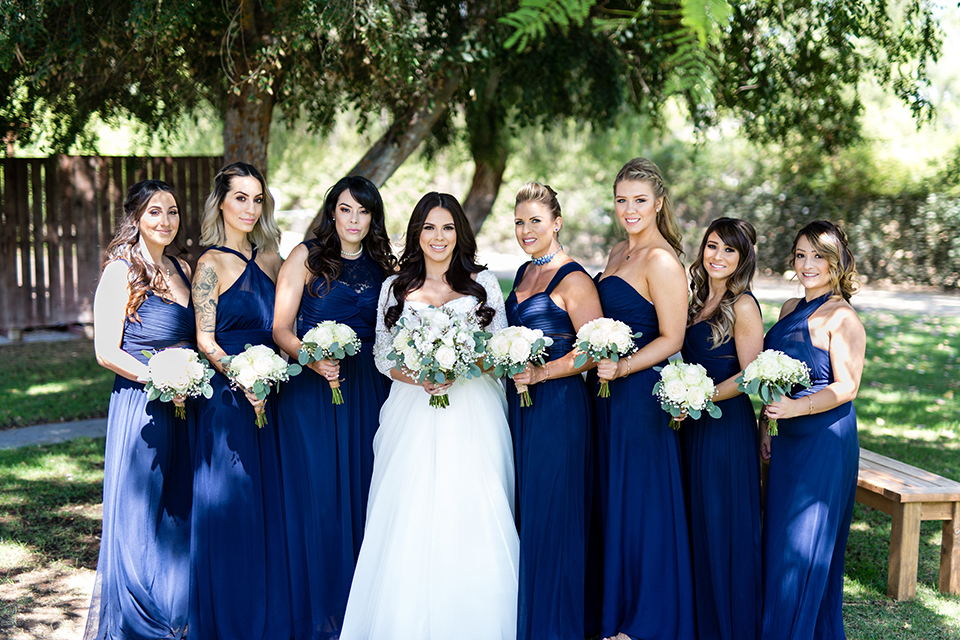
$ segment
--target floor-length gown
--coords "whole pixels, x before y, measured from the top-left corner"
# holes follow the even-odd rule
[[[504,391],[499,381],[487,373],[477,378],[457,381],[449,390],[449,407],[441,409],[429,406],[429,396],[421,386],[394,381],[381,411],[380,426],[374,440],[374,462],[364,538],[349,597],[341,640],[515,640],[516,632],[517,581],[519,545],[514,519],[514,470]],[[394,363],[386,358],[392,339],[383,322],[383,312],[395,303],[389,292],[392,276],[381,288],[375,353],[380,370],[387,373]],[[487,331],[495,331],[506,325],[502,295],[495,275],[483,270],[476,279],[487,291],[487,304],[497,311]],[[469,295],[443,305],[460,313],[472,312],[478,301]],[[406,302],[404,314],[422,303]]]
[[[763,526],[763,612],[762,637],[767,640],[841,639],[845,637],[841,610],[844,567],[844,555],[855,499],[859,461],[859,448],[855,410],[851,401],[827,411],[778,421],[778,436],[773,436]],[[829,294],[810,301],[801,300],[797,307],[770,329],[765,338],[764,348],[778,350],[807,363],[813,387],[807,390],[801,388],[791,397],[802,397],[816,392],[834,381],[829,352],[813,346],[808,327],[808,318],[829,298]]]
[[[723,415],[715,419],[704,412],[699,420],[688,418],[682,422],[680,430],[692,554],[698,638],[702,640],[754,640],[759,638],[761,605],[760,482],[759,441],[756,416],[748,396],[743,394],[716,403]],[[704,366],[709,376],[718,384],[741,371],[734,338],[714,347],[709,322],[704,320],[687,328],[683,353],[684,361]]]
[[[232,389],[226,377],[218,372],[211,381],[214,396],[200,404],[194,480],[194,500],[191,554],[192,576],[189,630],[191,640],[285,639],[290,637],[290,592],[283,520],[282,488],[280,480],[275,393],[270,395],[265,406],[268,423],[258,430],[254,410],[242,391]],[[209,249],[232,253],[247,262],[241,277],[219,296],[215,332],[217,342],[226,355],[237,355],[249,344],[275,346],[272,340],[272,323],[275,295],[275,283],[256,265],[256,247],[249,261],[240,253],[224,246]]]
[[[195,418],[193,401],[188,399],[187,420],[175,418],[175,404],[147,400],[144,384],[116,375],[108,410],[103,493],[103,523],[95,589],[84,637],[88,639],[148,639],[181,637],[186,626],[189,589],[189,550],[192,485],[191,452]],[[146,365],[147,358],[141,351],[156,352],[169,347],[195,347],[194,307],[166,301],[150,292],[137,311],[140,320],[126,318],[121,348]],[[189,288],[189,282],[175,259],[176,270]]]
[[[517,518],[520,536],[518,638],[522,640],[570,640],[584,636],[584,618],[587,526],[591,440],[589,398],[583,376],[576,375],[546,381],[527,387],[534,404],[522,408],[513,383],[508,381],[508,402],[517,476]],[[549,361],[562,357],[573,349],[576,333],[569,315],[550,298],[550,293],[569,273],[585,271],[579,264],[572,262],[561,266],[544,291],[535,293],[518,304],[516,290],[529,263],[521,266],[506,302],[507,318],[511,324],[541,330],[554,341],[548,352]]]
[[[362,342],[361,351],[340,361],[340,386],[344,403],[334,406],[329,382],[308,368],[280,387],[278,419],[292,598],[294,637],[304,639],[336,638],[340,631],[356,560],[360,548],[373,463],[373,440],[379,421],[380,410],[389,390],[389,382],[375,367],[373,352],[378,297],[384,276],[381,268],[366,252],[355,260],[343,260],[343,270],[328,292],[323,277],[312,284],[314,296],[305,285],[297,321],[297,334],[299,338],[322,321],[331,320],[351,326]]]
[[[602,566],[602,590],[601,632],[603,637],[624,633],[631,638],[647,640],[692,640],[695,636],[691,563],[682,481],[679,436],[669,425],[670,418],[651,391],[660,375],[652,367],[609,382],[610,398],[596,398],[596,427]],[[660,335],[655,307],[618,275],[600,279],[597,285],[604,316],[622,321],[643,335],[635,341],[639,349]]]

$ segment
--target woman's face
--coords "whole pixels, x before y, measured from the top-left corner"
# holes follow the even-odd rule
[[[262,213],[262,205],[264,198],[263,190],[259,180],[251,176],[234,176],[230,183],[230,188],[221,205],[221,209],[225,227],[245,234],[253,230]]]
[[[657,198],[652,183],[645,180],[639,181],[625,180],[616,184],[615,191],[615,208],[618,220],[629,235],[644,231],[652,226],[656,227],[656,215],[662,205],[663,198]]]
[[[346,253],[354,253],[360,249],[362,240],[369,232],[372,216],[353,196],[349,189],[345,189],[340,195],[334,210],[333,215],[337,233],[340,239],[342,251]]]
[[[714,231],[708,237],[703,252],[702,265],[709,277],[718,281],[728,279],[736,270],[739,265],[740,259],[739,251],[732,246],[724,243],[718,233]]]
[[[150,199],[139,221],[140,240],[149,247],[163,248],[167,246],[175,239],[180,223],[179,211],[173,194],[166,191],[158,191]]]
[[[539,202],[523,202],[515,206],[515,231],[517,239],[525,253],[534,257],[540,257],[549,253],[553,250],[553,244],[561,224],[561,218],[553,218],[547,206]]]
[[[419,241],[426,262],[449,263],[457,241],[457,235],[453,216],[447,209],[436,207],[428,212],[421,229]]]
[[[816,292],[822,289],[824,294],[831,289],[830,264],[828,260],[817,252],[806,236],[801,236],[797,242],[794,253],[794,269],[801,284],[808,292]]]

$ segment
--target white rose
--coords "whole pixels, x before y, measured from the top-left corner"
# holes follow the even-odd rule
[[[685,405],[690,408],[701,410],[705,407],[706,401],[706,397],[702,389],[698,387],[692,387],[687,390],[685,398]]]
[[[252,366],[255,372],[261,376],[267,376],[276,370],[272,352],[269,356],[262,354],[258,355],[253,361]]]
[[[774,380],[778,378],[781,371],[780,365],[774,358],[760,363],[759,368],[759,373],[762,379],[769,380]]]
[[[519,363],[529,361],[531,354],[531,344],[522,338],[520,338],[513,341],[510,346],[509,351],[510,359],[514,362]]]
[[[248,389],[251,389],[253,385],[259,378],[256,372],[251,368],[244,368],[236,377],[236,379],[239,384]]]
[[[598,350],[604,348],[608,342],[609,331],[602,327],[597,327],[589,334],[588,341],[591,347]]]
[[[757,362],[756,360],[749,364],[744,370],[744,381],[750,381],[756,379],[759,373]]]
[[[399,330],[394,337],[392,344],[394,351],[400,352],[402,350],[407,347],[410,340],[410,336],[408,332],[404,330]]]
[[[696,365],[687,364],[681,367],[681,378],[687,386],[697,385],[702,380],[703,376],[700,370],[698,370]]]
[[[441,346],[437,351],[435,356],[438,363],[441,368],[447,370],[451,369],[457,361],[456,350],[446,346]]]
[[[204,374],[204,368],[203,364],[198,361],[192,361],[187,364],[187,369],[188,375],[190,379],[198,381],[202,379]]]
[[[487,349],[495,358],[502,359],[506,357],[509,351],[510,345],[508,338],[501,333],[498,333],[489,340],[487,344]]]
[[[664,382],[661,388],[665,398],[674,404],[681,404],[686,395],[686,388],[682,381],[678,379],[674,379],[669,381]]]
[[[669,364],[663,368],[661,372],[661,377],[664,382],[668,382],[678,380],[681,378],[681,370],[674,364]]]

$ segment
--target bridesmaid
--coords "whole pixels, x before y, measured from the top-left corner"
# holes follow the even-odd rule
[[[699,420],[685,419],[680,431],[691,540],[698,635],[700,640],[754,640],[760,637],[760,466],[756,415],[748,397],[737,390],[736,376],[763,350],[763,325],[759,305],[750,292],[756,261],[754,227],[745,221],[720,217],[708,226],[695,261],[689,268],[692,293],[683,353],[684,361],[702,364],[718,387],[713,400],[723,412],[718,420],[703,413]]]
[[[181,253],[179,203],[171,188],[163,181],[151,180],[135,183],[127,193],[116,235],[108,248],[94,303],[95,350],[99,364],[117,373],[109,405],[104,477],[103,523],[95,593],[84,638],[143,639],[182,637],[187,621],[191,492],[190,443],[188,424],[174,416],[174,404],[149,400],[139,379],[147,374],[146,358],[141,350],[155,351],[174,346],[194,347],[195,329],[189,293],[190,267],[174,255]],[[193,411],[187,414],[192,427]]]
[[[841,610],[845,550],[856,492],[859,458],[856,416],[853,404],[861,380],[865,350],[865,329],[848,300],[857,290],[855,262],[842,229],[827,221],[814,221],[800,230],[793,244],[793,265],[804,291],[804,297],[785,302],[778,321],[765,336],[764,347],[779,350],[808,364],[812,385],[765,407],[766,418],[777,419],[779,435],[772,438],[763,431],[760,454],[770,462],[763,527],[763,638],[771,640],[803,638],[845,639]]]
[[[380,286],[396,265],[386,230],[383,203],[376,186],[364,177],[352,176],[337,181],[326,196],[320,221],[311,231],[311,238],[294,249],[279,274],[273,329],[274,340],[295,362],[305,333],[324,320],[333,320],[353,327],[362,343],[361,352],[338,363],[324,359],[281,387],[279,399],[279,432],[291,578],[294,633],[295,638],[336,638],[339,634],[356,560],[360,548],[373,463],[372,441],[378,425],[380,408],[389,393],[389,380],[379,373],[372,357]],[[333,405],[329,380],[340,379],[344,405]]]
[[[597,364],[597,377],[609,381],[610,398],[596,398],[596,415],[600,529],[602,541],[601,632],[604,637],[691,639],[695,637],[691,564],[681,472],[679,437],[668,425],[670,419],[651,392],[660,374],[653,369],[682,348],[687,307],[686,278],[678,257],[682,251],[679,225],[658,166],[645,158],[630,160],[619,172],[614,185],[616,215],[628,238],[614,246],[597,285],[604,316],[625,322],[635,331],[643,332],[636,342],[640,350],[616,362],[606,359]]]
[[[584,630],[588,478],[591,443],[589,399],[581,368],[573,366],[576,331],[585,323],[602,315],[597,289],[583,268],[564,253],[557,237],[563,221],[555,190],[533,181],[522,186],[516,195],[515,230],[520,247],[533,259],[520,267],[505,306],[509,324],[539,329],[554,340],[545,366],[530,366],[515,377],[515,383],[528,385],[533,405],[522,409],[514,385],[508,385],[509,418],[513,434],[518,489],[517,516],[520,540],[518,640],[569,640],[583,638]]]
[[[224,373],[223,356],[240,354],[248,343],[273,346],[272,333],[275,285],[281,262],[278,252],[279,230],[273,215],[273,202],[260,171],[239,161],[221,169],[203,210],[200,244],[208,248],[199,259],[192,289],[196,312],[198,345],[219,373],[211,380],[215,395],[201,404],[194,481],[194,510],[192,540],[192,589],[189,626],[191,637],[203,639],[290,638],[290,599],[279,466],[275,403],[258,401],[251,393],[233,389]],[[255,425],[255,412],[265,412],[269,423],[260,430]]]

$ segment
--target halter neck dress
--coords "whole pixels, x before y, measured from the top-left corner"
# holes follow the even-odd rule
[[[590,488],[591,430],[590,400],[583,377],[576,375],[545,381],[528,387],[533,404],[529,407],[521,407],[515,384],[507,381],[508,414],[512,433],[517,477],[517,519],[520,536],[518,638],[522,640],[558,640],[582,637],[584,633],[586,554]],[[539,329],[555,341],[548,351],[548,360],[552,361],[567,355],[574,348],[576,333],[569,315],[550,298],[550,294],[568,274],[585,271],[578,263],[570,262],[560,267],[545,289],[518,303],[516,291],[530,262],[522,265],[517,273],[513,288],[506,301],[506,313],[510,325]]]
[[[680,429],[681,445],[690,530],[698,636],[700,640],[754,640],[760,637],[761,557],[760,530],[760,473],[759,442],[756,416],[748,395],[741,394],[717,403],[723,415],[715,419],[704,412],[698,420],[687,417]],[[705,319],[687,328],[683,352],[683,361],[703,365],[712,380],[717,384],[737,374],[741,369],[734,337],[714,347],[710,322]]]
[[[678,434],[668,426],[670,418],[651,391],[660,374],[652,367],[609,382],[610,398],[595,398],[600,524],[602,546],[601,629],[602,638],[623,633],[633,638],[695,639],[693,586]],[[628,323],[634,333],[643,332],[634,342],[641,349],[660,335],[656,308],[624,279],[614,275],[597,280],[597,288],[605,316]]]
[[[189,590],[189,551],[192,484],[191,453],[196,418],[195,401],[187,400],[187,420],[175,418],[175,404],[147,400],[144,384],[116,375],[108,410],[103,493],[103,521],[95,590],[84,638],[180,638],[186,627]],[[164,300],[150,291],[138,310],[139,320],[126,318],[121,348],[145,365],[148,360],[143,351],[155,352],[170,347],[195,348],[196,336],[192,303],[185,306]],[[175,270],[189,288],[189,282],[175,258]]]
[[[189,635],[203,640],[280,639],[290,638],[290,591],[284,529],[283,499],[279,468],[275,393],[271,393],[265,406],[268,422],[261,430],[256,427],[254,410],[242,391],[232,389],[227,378],[218,371],[212,380],[213,396],[200,404],[194,481],[194,510],[191,552],[192,564],[192,586]],[[250,259],[227,247],[208,248],[235,255],[247,264],[239,279],[219,295],[215,331],[216,342],[228,356],[242,352],[248,344],[275,347],[271,334],[276,284],[256,265],[256,246]]]
[[[278,407],[280,447],[290,567],[294,638],[325,639],[338,637],[362,539],[368,494],[373,467],[373,441],[379,422],[380,409],[389,392],[390,381],[375,366],[373,350],[378,299],[384,276],[382,268],[365,252],[353,260],[343,260],[343,270],[328,292],[323,277],[304,287],[296,328],[298,338],[324,320],[332,320],[352,327],[363,344],[359,352],[340,361],[340,386],[344,404],[334,406],[329,383],[309,368],[280,387]],[[309,249],[317,242],[315,238],[305,243]]]
[[[845,639],[841,609],[845,550],[855,499],[859,461],[859,448],[855,409],[851,401],[827,411],[778,421],[778,436],[773,436],[763,526],[763,600],[762,637],[766,640]],[[811,389],[795,388],[791,398],[805,397],[824,388],[834,381],[829,352],[813,345],[808,328],[809,317],[829,299],[829,294],[809,301],[802,299],[796,308],[771,328],[765,337],[764,348],[779,350],[808,364],[812,385]]]

